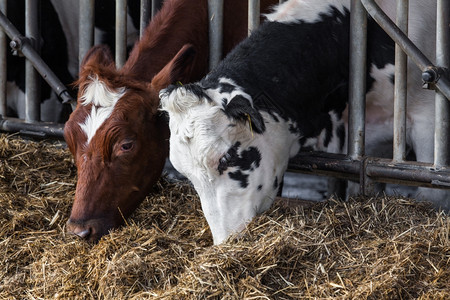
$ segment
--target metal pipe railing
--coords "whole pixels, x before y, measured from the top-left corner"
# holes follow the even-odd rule
[[[48,67],[35,50],[30,43],[29,39],[21,35],[20,33],[14,26],[6,17],[3,13],[0,12],[0,26],[6,34],[10,37],[11,41],[11,47],[15,50],[19,51],[32,63],[35,68],[63,101],[63,103],[69,103],[73,101],[73,99],[68,92],[65,86],[57,77],[49,67]]]
[[[445,97],[440,91],[437,90],[435,102],[435,149],[434,163],[436,167],[450,166],[450,102]],[[436,64],[440,67],[449,69],[450,65],[450,30],[449,26],[450,22],[450,1],[446,0],[438,0],[437,3],[436,39]]]
[[[435,166],[431,163],[409,162],[393,163],[391,159],[384,159],[373,157],[366,157],[362,160],[353,160],[343,154],[337,154],[317,152],[300,153],[289,161],[289,166],[291,171],[317,175],[331,176],[344,179],[356,181],[361,181],[361,173],[363,173],[374,181],[388,183],[437,188],[450,189],[450,168],[445,168],[440,170],[436,170]]]
[[[366,12],[360,0],[351,0],[350,28],[350,50],[349,73],[350,71],[349,100],[348,143],[348,156],[353,159],[358,159],[364,156],[365,130],[365,116],[366,72],[367,31],[367,19]]]
[[[152,8],[151,4],[152,4],[150,0],[141,0],[140,5],[140,22],[139,35],[141,39],[144,32],[144,31],[147,26],[151,16],[152,16]]]
[[[447,79],[442,75],[439,82],[433,78],[433,82],[438,88],[437,99],[441,102],[436,104],[436,136],[443,140],[435,142],[435,147],[441,148],[435,150],[435,163],[405,162],[403,146],[405,142],[403,130],[407,120],[397,119],[396,135],[401,141],[394,145],[397,153],[394,160],[364,157],[364,148],[359,147],[358,140],[364,145],[364,140],[358,133],[364,133],[364,129],[358,130],[359,121],[363,120],[364,109],[359,106],[357,110],[350,108],[349,114],[350,118],[349,123],[350,130],[349,152],[348,156],[325,153],[301,153],[289,161],[289,170],[329,176],[359,181],[363,192],[367,180],[371,181],[438,188],[450,188],[449,154],[448,150],[449,140],[448,128],[450,115],[449,110],[449,103],[442,94],[446,93]],[[437,56],[442,58],[437,63],[438,67],[448,68],[450,51],[448,42],[449,0],[441,0],[437,7],[438,12],[437,47]],[[379,19],[379,15],[375,19],[400,45],[398,48],[415,56],[413,60],[421,67],[423,72],[431,71],[441,75],[442,70],[432,65],[424,55],[408,40],[405,42],[406,35],[397,28],[385,29],[394,23]],[[351,51],[365,51],[364,32],[366,25],[360,15],[359,0],[354,0],[352,4],[352,14],[359,14],[353,16],[351,28]],[[355,74],[362,74],[361,78],[365,81],[365,71],[351,69],[358,65],[356,69],[366,65],[360,53],[356,53],[351,56],[350,106],[352,106],[354,94],[363,92],[362,83],[354,80]],[[406,85],[405,79],[395,76],[401,87],[396,87],[396,97],[404,99],[397,102],[397,111],[396,116],[406,114],[406,93],[404,94],[402,85]],[[399,23],[406,33],[407,24],[406,13],[409,7],[399,6]],[[400,67],[397,72],[403,72],[402,69],[407,67],[400,61]],[[400,54],[400,60],[406,60]],[[382,26],[383,22],[391,24]],[[362,0],[365,6],[368,1]],[[356,124],[352,116],[357,119]],[[396,40],[396,35],[401,41]]]
[[[260,22],[260,0],[248,0],[248,35],[259,26]]]
[[[94,33],[95,11],[95,0],[80,0],[79,25],[79,37],[80,35],[79,44],[79,65],[81,66],[84,57],[87,52],[94,44]]]
[[[28,122],[40,120],[40,78],[31,61],[26,60],[25,65],[25,120]],[[25,34],[31,43],[30,45],[34,48],[37,53],[39,53],[40,35],[40,28],[39,24],[40,12],[40,0],[25,0]]]
[[[7,42],[5,32],[2,30],[0,30],[0,116],[6,116],[7,110],[7,100],[6,96],[7,88],[7,48]],[[0,12],[5,15],[7,14],[7,0],[0,0]]]
[[[449,99],[450,99],[450,81],[444,75],[442,70],[432,64],[431,62],[415,45],[394,23],[373,0],[361,0],[367,11],[378,24],[401,48],[415,63],[419,67],[422,72],[422,78],[427,82],[433,85]]]
[[[125,64],[126,58],[127,34],[127,0],[116,0],[116,24],[115,29],[116,27],[115,36],[115,61],[117,69],[119,69]]]
[[[152,5],[151,14],[152,18],[154,17],[159,10],[162,5],[162,2],[163,4],[164,0],[152,0]]]
[[[224,0],[208,0],[209,29],[209,69],[212,70],[220,61],[222,57],[223,31],[223,8]]]
[[[397,44],[395,46],[395,64],[394,87],[394,122],[393,145],[393,160],[396,162],[401,162],[405,160],[406,156],[406,121],[407,99],[407,56]],[[396,22],[398,27],[407,35],[408,29],[408,20],[409,0],[397,0],[397,11]]]
[[[36,121],[32,122],[25,122],[24,120],[13,118],[8,118],[0,116],[0,131],[13,132],[19,132],[26,135],[41,138],[45,138],[49,137],[62,139],[63,135],[64,129],[64,124],[57,124],[53,123]]]

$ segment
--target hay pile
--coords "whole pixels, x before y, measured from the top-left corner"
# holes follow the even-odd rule
[[[330,201],[296,209],[277,204],[268,212],[254,220],[243,234],[226,244],[214,246],[196,194],[187,184],[178,185],[161,180],[159,193],[150,195],[128,221],[128,226],[119,229],[106,236],[97,244],[91,245],[65,233],[65,223],[69,215],[76,181],[76,171],[69,153],[59,143],[27,142],[12,136],[0,135],[0,299],[138,299],[147,298],[170,299],[283,299],[316,298],[367,299],[450,299],[450,220],[444,214],[434,212],[425,204],[394,197],[387,198],[355,199],[349,202]]]

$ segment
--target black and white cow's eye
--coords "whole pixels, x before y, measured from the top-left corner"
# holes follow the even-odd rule
[[[218,170],[220,174],[224,174],[223,173],[228,167],[230,163],[231,159],[231,155],[228,153],[227,153],[219,159]]]
[[[231,155],[228,153],[225,154],[225,155],[221,157],[219,161],[221,164],[225,164],[231,160]]]

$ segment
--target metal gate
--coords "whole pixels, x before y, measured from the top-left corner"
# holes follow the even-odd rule
[[[450,0],[437,0],[437,19],[436,66],[418,50],[402,31],[408,26],[408,0],[397,0],[397,25],[392,22],[373,0],[351,0],[350,80],[348,154],[312,153],[300,153],[290,161],[288,169],[295,172],[332,176],[338,178],[359,181],[362,194],[370,194],[373,182],[395,183],[428,187],[450,189],[450,153],[448,148],[450,133],[450,87],[448,73],[450,54]],[[367,28],[367,12],[381,26],[396,43],[394,131],[393,160],[366,156],[364,148],[365,132],[365,79]],[[23,37],[1,13],[0,18],[0,26],[13,41],[10,46],[22,52],[27,58],[27,87],[28,111],[26,120],[18,120],[5,117],[6,107],[5,89],[6,79],[5,52],[7,47],[3,31],[0,32],[0,131],[22,131],[39,132],[45,135],[62,138],[63,124],[51,124],[39,122],[38,113],[39,99],[32,95],[38,74],[32,66],[39,72],[64,101],[69,102],[73,101],[61,83],[39,58],[28,39],[39,35],[34,32],[38,0],[26,0],[27,10],[27,38]],[[422,77],[427,86],[436,92],[435,138],[434,163],[422,163],[405,160],[406,136],[406,54],[411,58],[422,72]],[[210,69],[221,60],[223,0],[208,0],[210,19]],[[87,50],[93,45],[94,19],[93,9],[95,0],[80,0],[80,31],[79,59],[80,63]],[[116,0],[116,46],[115,59],[118,67],[124,65],[126,54],[126,0]],[[141,0],[141,11],[140,34],[146,25],[149,17],[162,0]],[[260,0],[248,0],[249,10],[249,31],[258,27]],[[0,0],[0,10],[6,12],[6,0]]]
[[[25,0],[25,34],[20,33],[7,18],[7,0],[0,0],[0,27],[4,30],[0,30],[0,131],[13,132],[20,132],[34,136],[63,138],[63,130],[64,124],[59,124],[44,122],[40,122],[39,75],[43,78],[57,94],[64,103],[71,103],[74,109],[77,100],[72,98],[66,88],[41,58],[34,45],[40,35],[38,23],[39,17],[39,0]],[[11,118],[6,115],[7,110],[6,97],[6,84],[7,80],[6,69],[6,52],[10,49],[22,54],[26,59],[25,96],[25,120]],[[79,42],[78,56],[80,64],[85,54],[94,44],[94,8],[95,0],[79,0],[79,10],[80,14],[79,25],[79,35],[84,37]],[[121,67],[126,60],[127,6],[127,0],[116,0],[115,4],[116,12],[115,54],[116,66]],[[140,35],[152,16],[164,0],[140,0]],[[5,34],[10,38],[11,42],[8,47]]]
[[[373,0],[351,0],[350,74],[348,151],[348,155],[336,155],[322,154],[306,155],[300,154],[290,162],[289,169],[297,171],[334,176],[359,181],[362,194],[372,194],[372,182],[396,183],[401,184],[450,189],[450,153],[448,148],[450,135],[450,86],[446,71],[449,67],[450,49],[450,32],[449,27],[450,19],[450,0],[437,0],[437,29],[436,48],[437,66],[434,66],[428,58],[424,56],[402,31],[408,26],[408,0],[397,0],[397,20],[398,26],[392,22]],[[365,156],[364,149],[365,121],[365,75],[366,57],[365,47],[367,39],[367,19],[366,10],[396,43],[395,86],[394,115],[394,130],[393,159],[385,159]],[[422,77],[427,86],[434,89],[436,93],[435,138],[434,163],[420,163],[405,160],[406,129],[406,54],[412,59],[422,72]]]

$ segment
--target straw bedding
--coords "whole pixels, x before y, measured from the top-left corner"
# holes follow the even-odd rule
[[[447,215],[433,211],[425,204],[398,197],[359,198],[346,202],[332,200],[307,206],[292,207],[277,203],[267,212],[250,223],[245,231],[221,246],[212,246],[212,239],[195,192],[187,183],[171,183],[162,178],[158,191],[148,196],[124,227],[113,231],[98,243],[91,245],[65,233],[65,223],[69,215],[76,182],[76,171],[69,153],[59,142],[39,142],[25,141],[14,136],[0,135],[0,299],[7,299],[221,299],[329,299],[450,299],[450,222]]]

